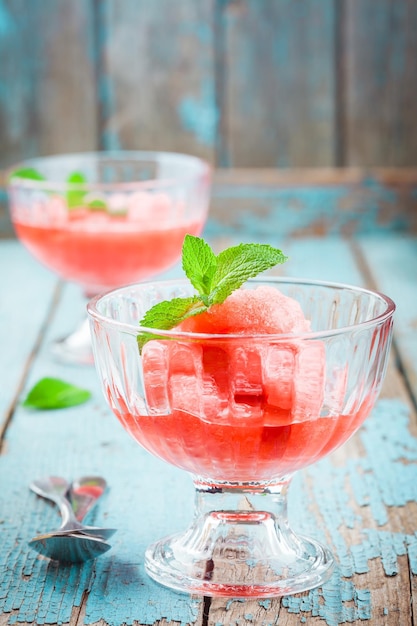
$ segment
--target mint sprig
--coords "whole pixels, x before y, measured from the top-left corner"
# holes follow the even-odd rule
[[[92,199],[94,200],[90,200],[87,204],[88,208],[92,211],[107,211],[107,205],[105,201],[100,199]]]
[[[87,187],[85,190],[81,189],[69,189],[65,195],[67,205],[70,210],[76,208],[83,206],[87,206],[92,211],[99,211],[110,212],[106,202],[100,198],[94,198],[87,202],[86,199],[88,192]],[[13,171],[9,176],[9,180],[22,179],[42,182],[46,182],[46,178],[38,171],[35,168],[25,167]],[[66,182],[72,185],[87,185],[87,180],[84,174],[80,172],[73,172],[68,175]],[[113,213],[119,216],[123,216],[127,214],[126,208]]]
[[[182,266],[186,275],[197,292],[194,296],[160,302],[147,311],[140,322],[140,326],[162,330],[169,330],[177,326],[186,319],[199,314],[209,309],[213,304],[221,304],[234,291],[241,287],[249,278],[253,278],[262,272],[286,261],[287,257],[278,249],[266,244],[242,244],[231,247],[221,252],[216,256],[209,244],[202,239],[191,235],[186,235],[183,243],[182,254]],[[137,338],[140,350],[149,339],[161,338],[157,333],[141,332]]]
[[[91,397],[91,393],[87,390],[66,382],[57,378],[45,377],[37,382],[28,393],[25,399],[22,403],[24,407],[40,410],[46,410],[66,408],[84,403]]]

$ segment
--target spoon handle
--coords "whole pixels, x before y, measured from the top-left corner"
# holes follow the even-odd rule
[[[38,495],[53,502],[58,506],[61,516],[61,524],[58,530],[43,535],[37,538],[41,543],[45,541],[45,537],[52,537],[56,538],[68,536],[70,538],[82,536],[91,539],[101,540],[103,543],[117,531],[112,528],[102,528],[82,525],[82,519],[93,507],[104,492],[107,486],[105,480],[100,477],[84,477],[74,481],[71,485],[61,477],[53,476],[32,481],[30,488]],[[33,547],[43,554],[38,542]],[[74,510],[69,498],[73,496]]]
[[[30,488],[38,495],[55,503],[58,507],[61,515],[62,521],[60,529],[62,530],[71,527],[77,527],[79,523],[75,516],[70,501],[65,497],[70,485],[64,478],[56,476],[51,476],[44,478],[35,480],[30,483]]]
[[[31,490],[40,496],[53,502],[58,506],[61,516],[61,523],[60,530],[77,529],[82,529],[82,521],[88,512],[90,512],[105,491],[107,487],[106,481],[101,477],[87,476],[74,481],[71,485],[62,477],[54,476],[50,476],[45,478],[34,480],[30,485]]]

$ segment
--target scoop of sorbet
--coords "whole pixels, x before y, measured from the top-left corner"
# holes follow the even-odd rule
[[[207,311],[196,316],[186,319],[178,328],[183,331],[216,334],[232,333],[237,334],[256,334],[295,333],[309,332],[311,324],[305,318],[299,303],[273,287],[264,285],[253,289],[242,288],[234,292],[222,303],[211,306]]]

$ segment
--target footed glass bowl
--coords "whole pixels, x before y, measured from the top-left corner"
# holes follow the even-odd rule
[[[87,297],[129,283],[150,278],[169,269],[180,259],[183,240],[186,233],[197,235],[202,231],[208,212],[211,172],[208,164],[196,157],[176,153],[129,151],[112,151],[59,155],[30,159],[11,167],[8,188],[11,218],[18,238],[37,260],[66,280],[73,281],[81,286]],[[93,363],[88,325],[86,321],[73,333],[54,344],[53,351],[60,360],[77,363]]]
[[[294,472],[312,464],[342,445],[360,426],[371,411],[383,382],[390,345],[395,305],[388,297],[365,289],[339,284],[278,278],[248,281],[244,289],[255,289],[261,286],[276,289],[298,302],[307,320],[302,332],[241,334],[237,333],[208,334],[154,330],[158,337],[147,342],[140,351],[137,340],[139,329],[138,321],[154,303],[194,293],[187,281],[152,282],[125,287],[93,299],[88,306],[96,366],[108,404],[127,432],[150,453],[190,473],[196,489],[194,518],[184,532],[158,540],[145,553],[146,572],[158,582],[177,590],[214,596],[267,597],[295,593],[321,585],[330,577],[335,560],[329,549],[313,539],[294,533],[287,518],[287,491]],[[285,315],[266,299],[263,308],[264,321]],[[231,321],[237,325],[240,312]]]

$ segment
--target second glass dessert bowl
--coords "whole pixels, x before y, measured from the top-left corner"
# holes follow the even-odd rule
[[[92,300],[88,306],[96,365],[107,402],[125,429],[147,451],[191,474],[195,487],[195,515],[186,531],[156,541],[146,552],[145,563],[148,574],[157,581],[176,590],[213,596],[248,597],[270,597],[300,592],[323,584],[331,575],[335,559],[329,549],[314,539],[294,533],[287,518],[287,492],[293,473],[317,461],[345,442],[360,426],[371,411],[383,382],[391,340],[394,303],[387,297],[376,292],[340,284],[279,278],[248,281],[243,288],[259,293],[251,309],[242,309],[237,298],[228,307],[227,331],[216,334],[138,328],[138,321],[156,302],[193,295],[193,288],[185,281],[153,282],[119,289]],[[256,332],[241,335],[239,321],[246,325],[248,315],[254,317]],[[142,346],[138,346],[138,334],[147,331],[155,336]],[[277,319],[282,328],[282,318],[289,329],[278,334],[272,330]]]
[[[88,298],[100,292],[157,275],[174,266],[180,257],[183,238],[186,233],[197,234],[201,232],[207,217],[210,188],[210,168],[204,161],[189,155],[159,152],[117,151],[58,155],[27,160],[12,168],[8,187],[11,218],[18,238],[37,259],[64,279],[79,283]],[[53,350],[60,360],[77,363],[92,363],[88,323],[84,322],[75,332],[54,344]]]

